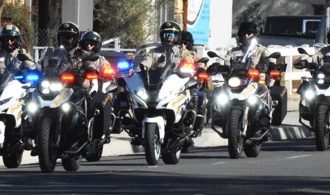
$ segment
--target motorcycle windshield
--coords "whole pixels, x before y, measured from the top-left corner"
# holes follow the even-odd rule
[[[57,76],[68,68],[66,64],[70,63],[69,62],[68,55],[67,51],[63,48],[56,48],[49,56],[47,65],[43,67],[43,71],[45,76],[49,76],[54,77],[52,76]]]
[[[145,86],[147,90],[155,90],[160,89],[169,71],[170,70],[166,67],[162,67],[160,68],[156,68],[141,72],[141,77],[144,82]]]
[[[0,89],[1,94],[3,90],[7,85],[9,81],[10,82],[12,80],[13,80],[15,74],[11,72],[7,71],[6,70],[2,76],[1,74]]]

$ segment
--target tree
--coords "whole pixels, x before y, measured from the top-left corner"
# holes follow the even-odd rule
[[[119,37],[121,42],[121,47],[133,48],[142,43],[146,40],[150,33],[147,29],[148,25],[155,23],[150,15],[150,10],[154,10],[152,0],[118,0],[114,1],[104,0],[96,0],[94,8],[94,30],[100,33],[101,37],[105,40],[111,38]]]
[[[259,28],[262,26],[263,22],[261,17],[259,13],[261,6],[262,2],[261,4],[260,0],[255,0],[254,2],[250,3],[247,7],[240,15],[241,16],[237,18],[235,24],[235,26],[239,26],[242,22],[247,22],[245,21],[252,22],[256,23]]]
[[[1,0],[0,1],[0,9],[1,19],[5,18],[15,25],[18,26],[22,34],[23,46],[28,49],[32,46],[33,42],[33,28],[29,20],[30,12],[29,8],[28,7],[24,5],[20,5],[4,3],[1,6]],[[3,24],[3,21],[1,21],[1,24]]]
[[[2,16],[3,9],[4,5],[4,0],[0,0],[0,16]],[[0,24],[1,22],[1,18],[3,17],[0,17]]]

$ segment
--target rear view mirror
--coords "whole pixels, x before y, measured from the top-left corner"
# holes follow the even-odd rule
[[[309,55],[306,50],[302,48],[298,48],[298,52],[301,54],[304,54]]]
[[[203,57],[196,62],[198,63],[202,63],[207,64],[207,63],[209,60],[209,58],[205,57]]]
[[[219,57],[216,53],[212,51],[208,51],[207,54],[208,56],[212,58],[217,57]]]
[[[277,59],[277,58],[281,57],[281,53],[279,52],[275,52],[273,53],[267,57],[269,58],[273,58]]]

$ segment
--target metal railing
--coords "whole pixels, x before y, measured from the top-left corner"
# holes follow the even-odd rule
[[[268,49],[272,52],[280,52],[282,57],[284,57],[284,61],[287,66],[286,65],[286,70],[284,74],[285,85],[288,90],[289,94],[292,94],[293,90],[293,81],[298,80],[300,81],[302,77],[306,76],[309,77],[311,76],[309,71],[307,71],[303,69],[296,69],[293,67],[294,59],[295,57],[297,62],[298,61],[299,61],[302,54],[298,53],[298,48],[301,47],[305,49],[309,54],[314,54],[315,52],[315,48],[308,45],[304,45],[296,47],[290,46],[292,45],[289,45],[285,46],[269,46]]]

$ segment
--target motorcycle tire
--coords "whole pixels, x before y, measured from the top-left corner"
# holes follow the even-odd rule
[[[316,116],[315,125],[315,136],[316,146],[317,150],[321,151],[325,151],[328,147],[329,139],[329,129],[330,121],[329,119],[330,111],[326,105],[320,105],[318,108]]]
[[[79,157],[70,156],[66,156],[62,157],[62,164],[63,168],[67,171],[75,172],[76,171],[80,168],[81,160],[81,155],[77,156]]]
[[[52,130],[53,122],[51,118],[49,117],[44,117],[41,122],[41,128],[39,132],[37,145],[38,145],[39,152],[38,153],[39,165],[42,172],[49,173],[54,171],[56,165],[57,155],[56,141],[57,137],[54,133],[55,131]]]
[[[187,140],[185,140],[183,145],[182,150],[181,152],[184,153],[188,153],[193,146],[194,144],[194,142],[191,137]]]
[[[4,151],[11,151],[9,152],[4,152],[2,158],[3,160],[3,164],[8,168],[16,168],[20,166],[22,160],[23,150],[13,150],[12,148],[19,143],[16,142],[15,144],[13,141],[13,143],[9,141],[4,143]]]
[[[162,153],[162,159],[165,164],[176,164],[178,163],[181,156],[181,150],[179,150],[175,152],[174,151],[172,152],[166,152]]]
[[[153,123],[147,123],[145,126],[145,134],[144,139],[145,155],[148,165],[154,165],[158,164],[159,158],[160,158],[161,148],[161,144],[159,138],[159,136],[156,129],[157,129],[157,124]]]
[[[88,152],[84,155],[85,159],[89,162],[95,162],[100,160],[102,156],[103,150],[103,144],[102,146],[98,146],[94,147],[94,151],[92,151],[88,149]]]
[[[275,108],[272,114],[272,118],[271,125],[278,126],[280,126],[287,113],[287,90],[286,88],[282,86],[278,86],[274,86],[272,90],[273,94],[272,95],[272,99],[278,101],[278,105]],[[275,87],[276,87],[276,90],[275,89]],[[277,91],[275,92],[273,91]]]
[[[243,129],[242,125],[243,121],[243,111],[241,110],[235,109],[237,110],[232,110],[230,114],[230,118],[228,126],[228,149],[229,155],[231,159],[238,159],[241,155],[241,154],[243,147],[243,137],[242,133]]]
[[[257,157],[259,154],[261,150],[261,145],[251,144],[246,144],[244,147],[244,151],[247,157]]]

